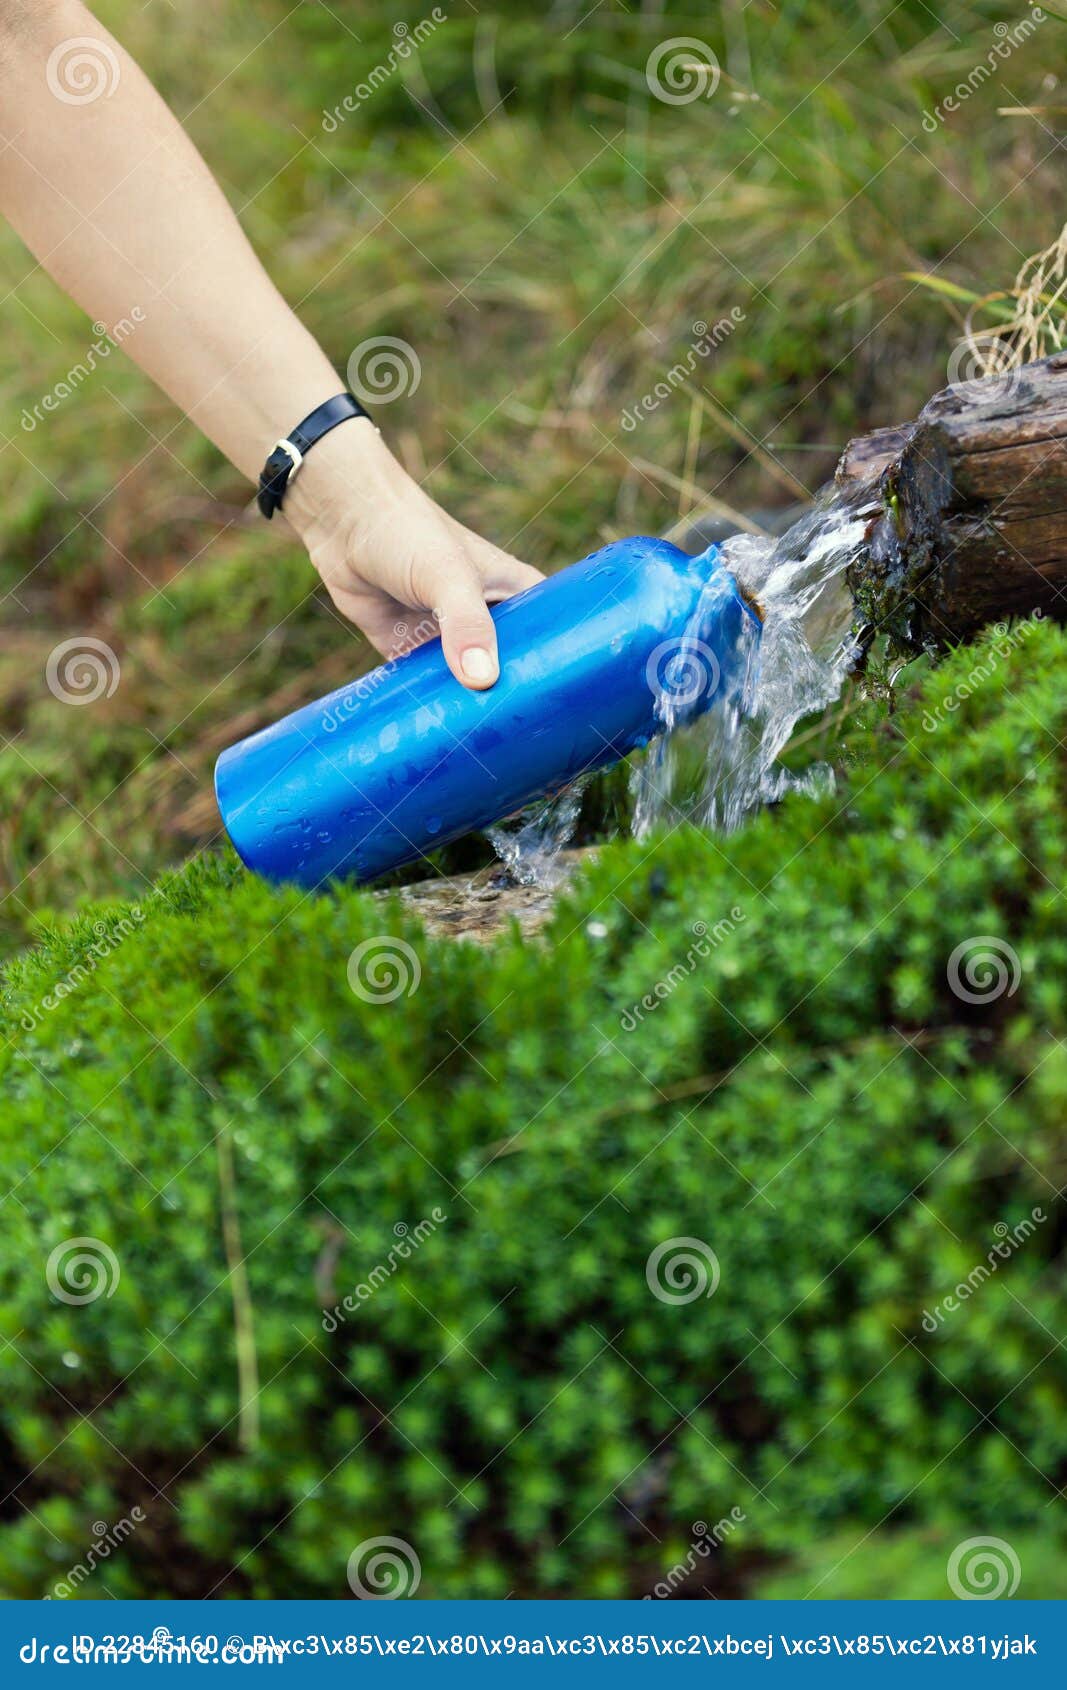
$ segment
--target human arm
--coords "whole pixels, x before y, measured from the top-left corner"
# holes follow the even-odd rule
[[[113,325],[139,307],[137,326],[123,347],[244,474],[254,479],[275,442],[344,383],[264,271],[221,191],[186,133],[129,55],[78,0],[0,0],[0,207],[42,265],[92,317]],[[406,473],[369,421],[355,418],[338,426],[309,452],[285,497],[285,515],[300,536],[336,604],[387,655],[397,648],[396,625],[410,623],[410,609],[424,607],[438,614],[447,660],[467,685],[490,686],[498,673],[495,632],[485,604],[536,582],[539,574],[452,519]]]

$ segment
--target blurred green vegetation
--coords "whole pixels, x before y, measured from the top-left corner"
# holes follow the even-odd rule
[[[136,1532],[95,1575],[112,1595],[345,1595],[348,1556],[376,1535],[402,1537],[421,1559],[423,1596],[642,1595],[684,1562],[698,1526],[743,1516],[685,1593],[753,1593],[766,1578],[822,1594],[944,1594],[945,1552],[979,1534],[1003,1539],[1023,1561],[1019,1595],[1067,1594],[1061,1512],[1067,1379],[1062,1343],[1066,931],[1062,916],[1066,634],[1046,626],[968,685],[982,651],[961,651],[887,722],[872,710],[841,748],[853,769],[843,794],[789,801],[725,842],[689,830],[607,846],[534,942],[513,933],[490,950],[424,936],[403,908],[351,887],[318,897],[264,886],[228,860],[201,858],[140,906],[91,909],[8,972],[0,1079],[19,1129],[0,1138],[0,1180],[13,1192],[0,1250],[4,1480],[16,1497],[0,1525],[0,1584],[12,1595],[42,1595],[89,1544],[92,1522],[145,1514]],[[997,935],[1017,960],[1013,989],[961,998],[949,977],[960,936]],[[52,1274],[66,1290],[111,1289],[77,1306],[48,1290],[41,1264],[70,1238],[94,1239],[100,1277]],[[400,972],[387,1002],[350,986],[354,947],[387,934]],[[652,1270],[649,1253],[670,1240],[715,1252],[715,1294]],[[993,1270],[950,1312],[945,1297],[991,1258]],[[923,717],[957,689],[970,695],[932,732]],[[694,935],[726,919],[719,943],[691,962]],[[1002,1260],[989,1251],[1025,1221]]]
[[[883,1531],[868,1535],[852,1531],[805,1546],[792,1564],[758,1580],[752,1593],[759,1598],[866,1600],[887,1598],[924,1601],[957,1595],[946,1574],[950,1558],[958,1546],[957,1536],[943,1527],[933,1526],[922,1529]],[[1016,1556],[1020,1573],[1016,1596],[1034,1600],[1062,1600],[1067,1589],[1062,1536],[1056,1528],[1040,1522],[1013,1534],[1009,1549]],[[1002,1576],[1005,1587],[1010,1585],[1014,1569],[1010,1556],[994,1546],[986,1568],[978,1567],[977,1577],[990,1579],[986,1589],[991,1590]]]
[[[147,1517],[81,1594],[346,1594],[345,1561],[362,1538],[393,1532],[417,1547],[426,1595],[643,1594],[687,1556],[695,1521],[746,1516],[685,1594],[944,1595],[946,1557],[969,1535],[1005,1536],[1023,1564],[1019,1596],[1067,1594],[1057,1496],[1063,1485],[1062,1188],[1063,638],[1036,635],[933,736],[914,708],[858,707],[807,747],[845,770],[845,798],[791,802],[728,843],[691,834],[612,846],[563,903],[544,941],[505,940],[489,955],[424,937],[408,915],[352,889],[310,899],[256,885],[220,846],[209,771],[221,746],[374,662],[283,532],[247,518],[249,488],[118,353],[32,432],[19,420],[85,352],[91,328],[1,229],[8,332],[0,341],[5,503],[0,523],[0,920],[13,963],[5,980],[2,1307],[0,1591],[40,1596],[86,1553],[95,1520]],[[961,319],[907,270],[992,291],[1056,231],[1055,119],[997,112],[1049,103],[1059,21],[931,134],[921,119],[991,48],[996,6],[733,0],[697,16],[683,5],[510,4],[456,12],[336,130],[322,121],[390,53],[399,4],[99,0],[98,8],[185,119],[275,278],[338,364],[368,336],[398,334],[418,349],[423,382],[382,421],[407,466],[468,523],[546,568],[625,532],[678,532],[699,512],[789,505],[824,480],[849,435],[908,416],[939,386]],[[970,1008],[946,990],[946,959],[961,937],[999,933],[1023,959],[1017,995]],[[362,1004],[345,983],[349,952],[386,924],[416,950],[420,989],[388,1007]],[[722,1265],[717,1295],[675,1309],[649,1296],[648,1250],[673,1235],[709,1239]],[[704,38],[724,67],[715,97],[674,108],[650,97],[643,67],[660,39]],[[64,1238],[108,1240],[122,1268],[115,1296],[79,1308],[49,1296],[42,1264]],[[52,698],[43,671],[58,639],[105,638],[122,663],[115,694],[79,709]],[[1035,1203],[1052,1217],[966,1308],[928,1335],[922,1315]],[[619,1018],[685,956],[697,918],[713,923],[738,905],[745,923],[632,1033]],[[326,1333],[319,1318],[439,1204],[449,1217],[361,1311]],[[746,318],[685,386],[629,433],[619,419],[732,306]],[[927,683],[934,701],[971,670],[968,653]]]

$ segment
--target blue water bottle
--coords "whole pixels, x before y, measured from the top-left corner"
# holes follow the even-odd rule
[[[760,623],[712,548],[696,558],[659,539],[635,538],[614,543],[491,609],[499,641],[500,679],[486,692],[463,688],[447,667],[436,638],[224,750],[215,770],[216,795],[225,827],[245,865],[270,879],[313,888],[334,877],[369,881],[565,787],[581,774],[613,763],[664,729],[738,695]]]

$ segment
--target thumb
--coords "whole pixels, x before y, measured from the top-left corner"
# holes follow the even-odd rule
[[[492,686],[500,675],[496,631],[485,601],[482,584],[473,566],[464,560],[455,560],[437,573],[427,597],[440,623],[443,652],[449,667],[461,683],[475,690],[483,690]]]

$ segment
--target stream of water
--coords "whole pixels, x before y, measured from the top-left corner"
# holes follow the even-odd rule
[[[557,795],[542,801],[487,829],[487,835],[500,860],[518,884],[540,886],[550,890],[561,884],[567,875],[561,855],[573,837],[580,813],[583,792],[590,776],[582,776]]]
[[[818,791],[833,782],[832,770],[824,763],[814,763],[795,774],[777,762],[799,721],[835,702],[858,653],[852,634],[853,606],[844,575],[862,545],[867,517],[841,495],[824,495],[777,541],[740,533],[720,545],[720,560],[763,612],[762,634],[752,628],[740,696],[733,704],[720,704],[681,729],[671,719],[669,690],[661,696],[665,729],[633,772],[634,832],[640,838],[658,824],[686,820],[717,832],[733,832],[757,808],[780,799],[789,791]],[[680,661],[684,661],[687,633],[683,638]]]
[[[740,533],[720,544],[719,559],[763,613],[762,634],[752,627],[739,696],[733,704],[720,704],[683,727],[674,722],[669,688],[660,697],[664,731],[632,769],[633,831],[639,839],[657,825],[686,821],[719,832],[733,832],[755,810],[793,791],[815,792],[832,785],[833,771],[823,762],[792,773],[778,761],[798,722],[835,702],[858,653],[852,630],[853,606],[844,575],[862,546],[868,515],[855,496],[827,492],[777,541]],[[553,886],[564,877],[559,857],[578,825],[582,783],[488,831],[500,859],[520,883]],[[682,638],[678,661],[684,664],[688,645],[699,661],[699,642],[688,628]],[[690,628],[703,625],[699,607]]]

